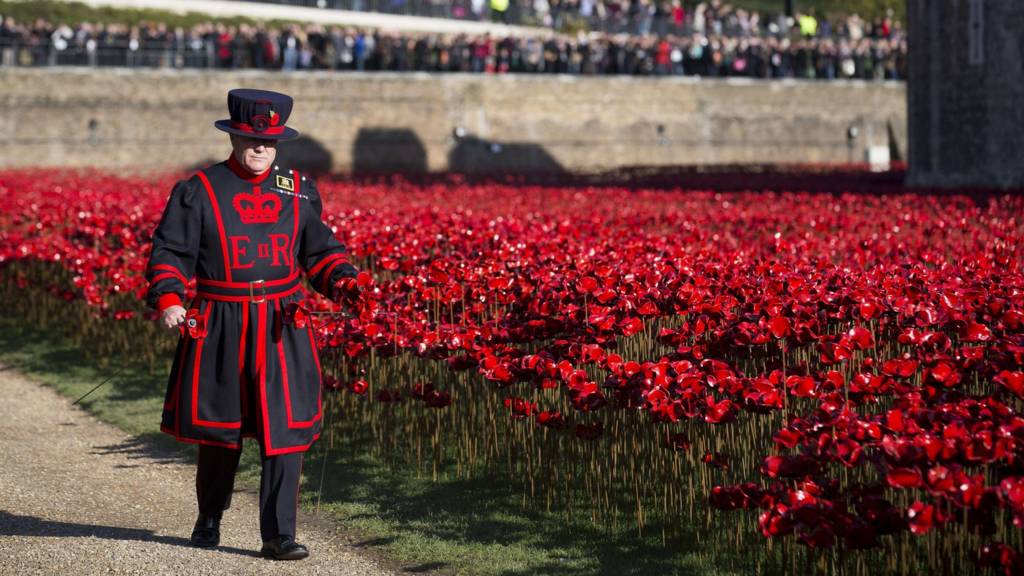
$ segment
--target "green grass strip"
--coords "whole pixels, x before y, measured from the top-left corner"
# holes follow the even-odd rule
[[[410,570],[487,576],[531,574],[572,575],[595,574],[733,574],[718,567],[722,565],[742,565],[742,557],[724,560],[677,542],[663,547],[660,538],[610,533],[583,520],[574,521],[525,506],[519,488],[498,478],[435,481],[393,468],[371,459],[361,447],[336,434],[334,447],[327,453],[327,442],[321,439],[305,457],[301,504],[308,510],[315,506],[325,451],[328,456],[320,510],[357,538],[358,544],[408,566]],[[157,430],[169,367],[150,369],[141,360],[121,359],[100,363],[64,338],[9,315],[0,317],[0,361],[21,373],[51,387],[74,400],[116,372],[120,374],[80,403],[92,414],[132,435],[139,451],[189,462],[195,461],[195,446],[180,444]],[[257,445],[247,440],[239,472],[239,484],[256,489],[259,473]]]

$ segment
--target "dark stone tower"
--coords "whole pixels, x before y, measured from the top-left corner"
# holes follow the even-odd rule
[[[924,186],[970,186],[1024,189],[1024,0],[908,0],[910,76],[908,90],[909,154],[910,184]]]

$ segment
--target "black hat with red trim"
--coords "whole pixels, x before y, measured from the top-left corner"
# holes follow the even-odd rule
[[[228,106],[230,119],[215,121],[215,127],[229,133],[258,139],[289,140],[299,136],[298,131],[285,126],[293,105],[293,98],[284,94],[271,91],[252,89],[234,89],[228,92]]]

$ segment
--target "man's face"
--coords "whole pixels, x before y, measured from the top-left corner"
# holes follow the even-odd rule
[[[276,140],[269,140],[252,138],[231,134],[231,141],[235,158],[241,164],[249,171],[255,173],[262,173],[272,165],[276,157]]]

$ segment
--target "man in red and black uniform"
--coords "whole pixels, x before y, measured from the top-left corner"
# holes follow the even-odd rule
[[[346,261],[345,247],[321,219],[322,203],[313,180],[275,163],[277,141],[295,138],[299,133],[285,125],[292,108],[292,98],[275,92],[238,88],[227,95],[231,119],[216,122],[215,127],[231,134],[232,154],[226,161],[207,167],[174,187],[154,237],[147,270],[149,306],[160,310],[163,324],[181,331],[164,405],[161,430],[184,442],[200,444],[196,479],[199,513],[191,541],[202,548],[218,545],[220,516],[229,505],[244,436],[257,439],[261,453],[260,521],[264,555],[282,560],[307,557],[308,550],[294,539],[302,455],[321,434],[321,376],[314,336],[309,325],[297,326],[284,311],[305,297],[300,280],[304,272],[315,290],[338,300],[344,280],[356,276],[356,269]],[[185,310],[184,301],[187,284],[195,278],[196,295]]]

